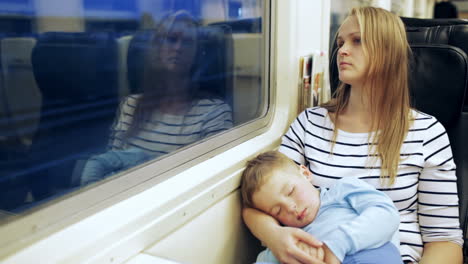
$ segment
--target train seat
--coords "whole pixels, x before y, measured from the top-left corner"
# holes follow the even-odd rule
[[[12,185],[17,186],[22,183],[10,175],[19,168],[24,166],[24,156],[30,150],[32,138],[37,130],[42,98],[35,81],[32,69],[31,60],[31,54],[36,42],[35,35],[24,35],[2,34],[0,37],[0,79],[1,83],[0,88],[0,158],[0,208],[8,210],[25,200],[27,192],[26,187],[10,188]]]
[[[36,43],[35,37],[6,37],[1,40],[1,65],[3,80],[4,107],[8,109],[10,120],[14,125],[12,126],[19,140],[26,149],[28,147],[37,128],[42,98],[35,81],[32,69],[31,58],[32,50]],[[13,132],[9,128],[7,131]],[[22,96],[25,94],[29,96]]]
[[[228,26],[232,31],[233,61],[233,82],[235,88],[232,95],[233,116],[234,124],[237,125],[247,122],[257,117],[263,109],[261,102],[264,95],[263,89],[259,89],[262,83],[262,64],[263,60],[261,50],[263,45],[262,26],[262,22],[260,17],[255,18],[239,19],[235,20],[211,23],[210,26]]]
[[[117,57],[118,63],[118,92],[119,98],[123,98],[129,94],[129,82],[128,78],[127,57],[130,42],[133,37],[132,35],[125,35],[118,38],[117,41],[118,59]]]
[[[468,79],[468,62],[466,51],[468,44],[468,22],[461,20],[412,19],[403,18],[413,55],[410,64],[409,84],[412,97],[412,107],[434,116],[443,124],[447,131],[452,148],[454,160],[457,166],[457,181],[460,211],[460,222],[465,238],[467,233],[468,201],[468,154],[466,132],[468,128],[468,113],[466,105],[466,94]],[[336,90],[338,82],[338,70],[336,64],[331,62],[336,61],[337,51],[335,42],[332,52],[330,67],[330,81],[332,91]],[[466,241],[464,250],[468,249]]]
[[[446,128],[449,136],[457,169],[457,179],[460,209],[460,222],[463,230],[465,242],[464,249],[465,262],[467,261],[468,251],[468,241],[466,238],[468,231],[468,154],[466,132],[468,129],[468,113],[467,76],[468,72],[465,68],[465,75],[463,80],[462,75],[463,68],[442,63],[448,63],[444,57],[440,57],[437,61],[432,60],[424,65],[428,68],[436,68],[441,67],[434,64],[442,64],[445,68],[432,72],[441,81],[437,84],[426,90],[432,93],[431,97],[421,92],[421,99],[418,103],[418,96],[415,96],[416,99],[415,104],[422,103],[421,107],[434,115],[439,118]],[[456,47],[460,53],[464,53],[466,61],[466,54],[468,54],[468,21],[460,19],[428,19],[402,18],[407,30],[408,41],[413,45],[439,45],[442,47]],[[446,76],[453,70],[460,71],[456,79],[452,79]],[[447,100],[449,95],[454,96],[461,96],[457,99]],[[464,80],[465,87],[463,91],[457,86],[461,86]],[[427,70],[422,68],[415,71],[422,71]]]
[[[32,53],[32,62],[35,78],[42,95],[42,103],[40,121],[37,133],[33,140],[31,150],[28,157],[29,162],[28,171],[17,172],[28,178],[33,196],[35,201],[44,199],[70,187],[72,171],[76,159],[84,155],[88,155],[102,151],[106,146],[110,126],[114,118],[118,103],[117,70],[117,48],[115,36],[111,33],[91,33],[47,32],[40,35]]]
[[[468,54],[468,20],[458,19],[427,19],[409,18],[403,17],[402,19],[406,26],[408,41],[412,44],[437,44],[453,46],[459,48]],[[464,102],[464,108],[463,112],[468,112],[468,96],[466,96]]]
[[[200,28],[199,33],[199,40],[200,45],[198,55],[196,59],[195,66],[196,66],[193,78],[199,85],[201,90],[209,93],[222,99],[232,107],[233,79],[233,57],[232,34],[231,28],[226,25],[209,25]]]

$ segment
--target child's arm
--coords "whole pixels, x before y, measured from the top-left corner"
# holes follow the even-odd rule
[[[91,157],[86,163],[83,169],[81,180],[82,185],[88,184],[102,179],[110,174],[127,168],[138,164],[145,161],[149,158],[149,155],[138,149],[132,148],[133,149],[115,151],[117,150],[111,150],[96,156]]]
[[[348,178],[339,181],[334,187],[330,189],[331,195],[337,195],[337,201],[343,201],[348,203],[359,215],[353,220],[341,225],[333,232],[326,237],[322,242],[327,245],[338,259],[343,259],[346,254],[353,254],[361,250],[378,247],[391,240],[393,236],[398,229],[400,221],[399,214],[392,201],[387,195],[361,180],[354,178]]]

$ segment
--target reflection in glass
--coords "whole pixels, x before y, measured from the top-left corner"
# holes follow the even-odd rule
[[[81,180],[81,184],[87,184],[119,171],[171,152],[179,148],[232,127],[232,112],[229,106],[222,100],[206,92],[200,91],[194,75],[197,71],[196,57],[198,48],[198,32],[199,24],[192,16],[185,11],[180,11],[163,18],[150,37],[150,46],[146,49],[145,64],[142,77],[142,94],[131,95],[124,99],[120,106],[117,120],[113,126],[109,152],[93,157],[85,164]]]
[[[220,138],[214,141],[200,143],[203,153],[194,151],[180,163],[195,158],[236,138],[230,135],[225,141],[221,131],[250,122],[263,115],[267,108],[267,94],[264,85],[265,38],[262,28],[263,1],[241,0],[84,0],[54,1],[53,6],[46,0],[0,0],[0,222],[11,215],[20,214],[43,203],[52,201],[87,184],[149,160],[161,159],[167,154],[217,134]],[[172,164],[160,168],[165,171],[180,164]]]

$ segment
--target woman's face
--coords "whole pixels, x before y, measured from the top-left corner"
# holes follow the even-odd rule
[[[337,64],[339,71],[339,80],[350,85],[362,85],[365,78],[368,64],[363,52],[363,48],[361,42],[361,34],[359,24],[357,18],[354,16],[349,16],[340,27],[337,39],[337,44],[339,48],[337,59]]]
[[[180,73],[189,73],[194,60],[197,48],[196,42],[197,38],[196,28],[193,24],[183,21],[178,21],[173,24],[162,43],[160,51],[160,62],[162,67],[169,72]]]

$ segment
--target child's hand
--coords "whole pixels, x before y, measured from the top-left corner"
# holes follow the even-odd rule
[[[325,261],[324,260],[325,255],[324,250],[322,247],[318,247],[316,248],[309,245],[301,241],[298,241],[297,246],[297,247],[310,256],[316,258],[321,261]]]
[[[327,264],[341,264],[340,260],[336,257],[334,253],[330,250],[326,244],[323,245],[324,255],[325,255],[324,259],[326,263]]]
[[[275,256],[281,263],[296,264],[325,264],[325,262],[309,255],[309,254],[300,249],[298,245],[299,243],[307,244],[311,247],[321,247],[323,244],[311,235],[304,231],[298,228],[292,227],[284,227],[280,226],[277,230],[274,231],[270,237],[269,243],[266,243],[266,246],[272,251]]]

